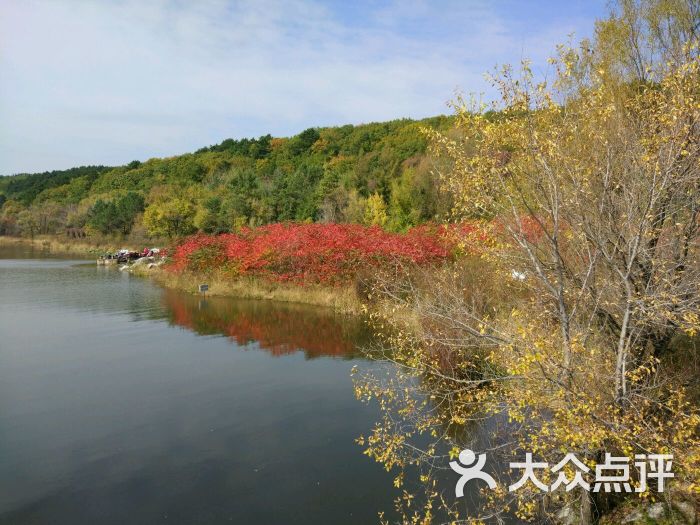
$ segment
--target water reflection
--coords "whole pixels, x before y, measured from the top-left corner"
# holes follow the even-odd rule
[[[247,347],[254,343],[260,348],[275,356],[281,356],[302,350],[307,358],[326,356],[351,358],[357,356],[358,348],[368,341],[369,335],[367,328],[361,319],[341,317],[328,310],[296,304],[276,303],[252,300],[233,300],[226,298],[203,298],[167,289],[163,294],[163,303],[166,307],[170,322],[204,335],[220,334],[228,337],[238,345]]]
[[[0,255],[0,524],[50,523],[54,524],[253,523],[316,525],[374,523],[379,510],[391,510],[394,497],[390,474],[362,454],[353,439],[373,427],[376,411],[355,401],[349,371],[355,363],[361,370],[376,365],[359,359],[348,362],[367,335],[361,320],[345,319],[325,310],[297,305],[198,297],[161,289],[148,280],[93,266],[76,266],[74,261],[1,259]]]

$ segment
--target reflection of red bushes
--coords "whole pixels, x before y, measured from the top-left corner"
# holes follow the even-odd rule
[[[455,229],[443,226],[427,225],[411,229],[405,234],[389,233],[378,227],[369,227],[353,224],[286,224],[278,223],[251,229],[247,228],[238,233],[224,234],[218,236],[196,235],[188,238],[174,248],[170,269],[174,271],[192,270],[199,271],[211,268],[224,268],[233,275],[259,275],[278,281],[328,283],[342,282],[351,279],[359,270],[398,261],[422,264],[443,260],[451,255],[455,248],[453,236],[448,234]],[[473,226],[461,225],[460,229],[475,230]]]
[[[225,327],[226,334],[234,340],[238,345],[244,345],[252,341],[257,342],[260,347],[277,356],[289,354],[301,350],[311,356],[343,356],[351,353],[354,349],[354,343],[343,338],[337,322],[331,318],[309,320],[300,315],[291,315],[287,312],[276,312],[275,316],[271,316],[262,321],[252,317],[239,317]]]
[[[239,301],[220,298],[212,298],[202,302],[196,297],[167,289],[163,295],[173,323],[201,334],[219,334],[227,336],[241,346],[256,342],[263,349],[278,357],[302,350],[310,357],[327,356],[345,356],[354,352],[356,343],[365,335],[365,328],[360,320],[341,318],[323,310],[285,305],[276,305],[255,301]]]

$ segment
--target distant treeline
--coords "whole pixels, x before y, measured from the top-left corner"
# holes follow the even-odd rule
[[[405,119],[364,125],[308,129],[291,138],[274,138],[270,135],[249,139],[228,139],[190,154],[143,162],[135,161],[120,167],[87,166],[58,171],[0,177],[0,233],[18,235],[58,233],[68,228],[80,228],[94,233],[127,235],[135,231],[144,236],[179,236],[199,231],[208,233],[229,232],[245,225],[253,226],[281,221],[318,222],[347,222],[380,225],[388,229],[400,231],[444,215],[451,205],[438,191],[439,185],[426,152],[427,140],[422,130],[427,127],[447,133],[454,125],[454,117],[440,116],[418,121]]]

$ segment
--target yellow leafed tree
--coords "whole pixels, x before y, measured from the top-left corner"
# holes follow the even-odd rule
[[[414,494],[404,492],[404,523],[429,523],[440,511],[456,524],[514,512],[523,519],[574,519],[576,523],[591,523],[633,498],[650,498],[650,492],[609,495],[580,490],[545,493],[531,486],[518,492],[492,491],[479,515],[468,515],[439,491],[437,466],[465,445],[465,429],[473,420],[507,421],[507,446],[498,449],[523,459],[526,450],[555,464],[565,452],[573,452],[592,469],[605,455],[673,454],[675,478],[666,500],[698,504],[700,463],[696,335],[700,329],[700,69],[697,34],[700,11],[693,2],[622,1],[607,21],[599,23],[596,42],[584,42],[579,49],[562,46],[552,64],[554,81],[536,82],[527,62],[516,72],[507,66],[492,78],[502,97],[497,104],[481,107],[459,98],[455,103],[460,135],[430,133],[435,155],[444,160],[441,177],[456,202],[455,217],[482,218],[489,237],[479,261],[463,261],[429,275],[413,270],[406,282],[379,280],[378,293],[386,299],[373,311],[374,318],[393,326],[383,356],[395,363],[397,372],[391,381],[363,375],[355,381],[358,398],[378,398],[384,415],[371,435],[360,440],[370,455],[390,468],[419,464],[426,497],[424,506],[417,509]],[[432,437],[431,445],[418,447],[413,443],[418,436]]]

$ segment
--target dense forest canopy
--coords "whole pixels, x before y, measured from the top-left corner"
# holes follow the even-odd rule
[[[439,116],[418,121],[405,119],[363,125],[308,129],[291,138],[277,138],[267,135],[254,139],[229,139],[189,154],[143,162],[135,161],[120,167],[89,166],[35,174],[22,174],[0,178],[0,234],[25,235],[61,233],[66,229],[82,229],[90,233],[129,235],[133,231],[143,236],[174,237],[199,231],[214,233],[231,231],[245,225],[257,225],[280,221],[375,223],[397,232],[445,214],[451,205],[437,194],[437,186],[426,151],[425,127],[446,133],[453,127],[454,117]]]

